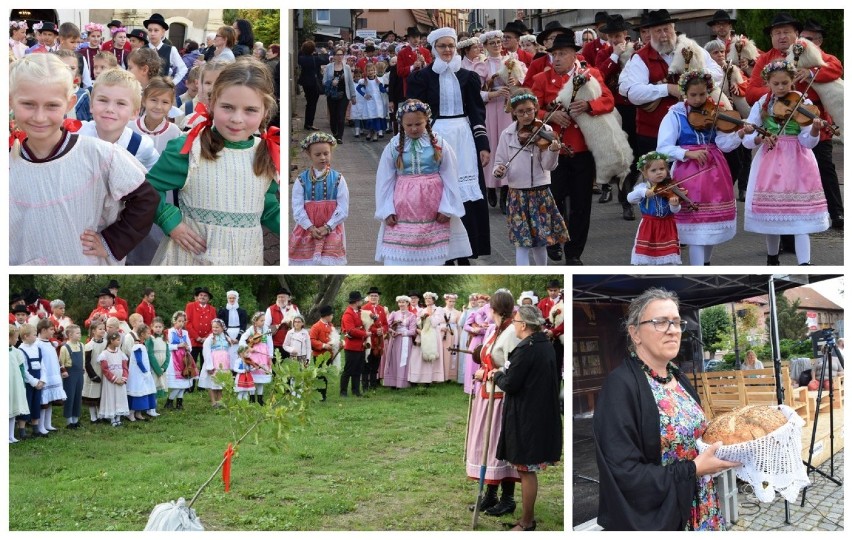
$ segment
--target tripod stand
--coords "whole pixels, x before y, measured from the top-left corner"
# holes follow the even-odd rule
[[[816,472],[837,485],[842,487],[842,481],[834,478],[834,389],[832,367],[832,355],[837,357],[841,367],[845,366],[842,354],[837,347],[833,331],[828,329],[823,331],[825,342],[822,352],[820,375],[822,379],[817,390],[816,407],[812,431],[812,437],[809,450],[807,465],[807,473]],[[829,409],[830,475],[812,465],[815,443],[820,412],[824,385],[824,381],[828,381]],[[806,497],[807,487],[802,490],[802,499],[801,506],[804,507]]]

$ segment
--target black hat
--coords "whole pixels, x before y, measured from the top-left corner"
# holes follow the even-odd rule
[[[117,27],[121,27],[123,26],[120,20],[111,20],[106,26],[109,28]]]
[[[388,36],[393,35],[394,37],[394,42],[398,36],[393,30],[390,30],[381,36],[381,40],[384,41]]]
[[[408,27],[406,33],[404,37],[406,38],[414,36],[423,37],[423,33],[415,26],[411,26],[413,27]]]
[[[51,32],[55,34],[59,34],[56,26],[53,22],[47,21],[43,21],[41,28],[37,31],[42,32]]]
[[[283,294],[287,295],[288,296],[292,296],[290,290],[285,287],[281,287],[276,291],[276,296]]]
[[[647,12],[643,12],[640,17],[640,19],[639,23],[634,26],[634,29],[638,31],[641,29],[649,27],[648,26],[648,20],[649,20]]]
[[[349,294],[349,298],[348,302],[353,303],[363,299],[362,295],[361,295],[360,291],[351,291]]]
[[[569,28],[563,27],[559,21],[549,21],[545,26],[544,30],[536,36],[536,41],[539,45],[543,45],[545,40],[553,33],[556,32],[568,33],[573,31]]]
[[[22,294],[24,299],[27,304],[34,304],[40,297],[40,292],[36,289],[25,289]]]
[[[547,49],[548,52],[552,52],[555,50],[565,48],[571,48],[577,51],[581,50],[583,48],[575,42],[573,34],[561,34],[556,36],[551,47]]]
[[[128,38],[133,37],[145,42],[146,46],[149,43],[147,33],[145,30],[139,29],[133,29],[127,34]]]
[[[102,296],[109,296],[115,299],[115,295],[108,289],[110,288],[102,288],[96,296],[96,298],[98,298]]]
[[[600,31],[607,34],[630,30],[630,25],[627,24],[622,15],[616,14],[608,17],[606,23],[600,29]]]
[[[528,29],[523,22],[519,21],[511,21],[507,23],[503,30],[503,33],[513,33],[519,36],[529,33]]]
[[[546,286],[547,289],[560,289],[563,287],[562,286],[559,280],[553,279],[549,280]]]
[[[26,307],[27,306],[21,305],[20,304],[15,306],[12,310],[12,313],[29,313],[29,312]]]
[[[678,21],[678,19],[672,18],[669,13],[666,9],[659,9],[661,10],[651,11],[648,14],[648,18],[647,23],[642,25],[644,27],[653,27]]]
[[[120,288],[119,284],[116,279],[112,279],[106,287],[110,289],[115,288],[117,289]]]
[[[605,11],[600,11],[595,13],[594,22],[595,25],[602,23],[606,23],[609,17],[609,14]]]
[[[825,35],[825,31],[824,27],[817,22],[812,19],[808,19],[803,26],[803,30],[814,32],[818,33],[823,36]]]
[[[368,290],[368,295],[373,293],[378,294],[380,295],[381,293],[377,287],[373,286]]]
[[[407,293],[408,294],[406,295],[410,297],[415,296],[419,298],[422,298],[422,294],[416,291],[412,290]]]
[[[24,300],[23,296],[21,294],[17,293],[13,293],[10,297],[9,305],[10,304],[11,305],[23,300]]]
[[[329,305],[324,305],[320,307],[319,311],[320,317],[324,317],[330,315],[332,315],[333,311],[332,307]]]
[[[198,297],[197,296],[202,293],[207,293],[208,297],[212,298],[212,295],[207,287],[196,287],[194,290],[194,296]]]
[[[146,29],[152,23],[157,24],[162,27],[166,30],[168,30],[169,26],[162,15],[157,13],[153,13],[149,19],[143,21],[143,25]]]
[[[736,23],[736,19],[731,18],[725,10],[717,10],[714,14],[710,21],[706,22],[709,27],[718,22],[728,22],[732,24]]]
[[[794,26],[797,32],[801,32],[803,29],[802,23],[794,18],[786,12],[782,12],[777,14],[772,21],[772,23],[764,28],[764,32],[768,35],[774,27],[788,25]]]

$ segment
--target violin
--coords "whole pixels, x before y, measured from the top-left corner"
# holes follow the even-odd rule
[[[682,202],[686,204],[688,208],[694,211],[698,211],[699,209],[698,205],[687,197],[686,192],[680,188],[678,186],[670,176],[652,187],[652,191],[657,195],[668,198],[675,196],[679,198]]]
[[[554,133],[545,129],[543,120],[536,119],[530,124],[519,128],[517,132],[519,143],[525,147],[530,144],[534,144],[543,151],[547,150],[548,148],[556,138]]]
[[[816,105],[810,104],[805,104],[801,102],[801,94],[796,91],[791,91],[784,96],[776,99],[771,115],[784,122],[791,120],[802,126],[808,126],[812,124],[814,120],[820,117],[819,109]],[[838,126],[828,125],[824,129],[833,136],[839,136],[839,130]]]
[[[770,133],[764,128],[754,125],[742,120],[741,116],[738,111],[732,110],[717,110],[716,106],[713,101],[708,99],[702,107],[690,107],[690,111],[687,118],[690,125],[697,130],[708,130],[714,127],[720,132],[725,133],[731,133],[740,127],[748,125],[752,125],[756,131],[765,137],[770,136]]]
[[[253,347],[258,344],[262,342],[265,336],[271,335],[271,332],[264,333],[255,333],[250,336],[246,339],[246,342],[249,347]]]

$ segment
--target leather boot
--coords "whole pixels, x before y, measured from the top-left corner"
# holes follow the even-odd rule
[[[505,216],[507,213],[507,206],[508,186],[502,186],[500,189],[500,207],[501,211]]]
[[[487,199],[488,203],[492,208],[497,206],[497,197],[495,188],[487,188],[486,191]]]
[[[177,398],[176,401],[176,409],[179,410],[183,410],[183,398]]]
[[[601,195],[599,199],[598,198],[598,203],[606,203],[612,200],[612,189],[609,184],[601,185]]]
[[[486,485],[486,492],[479,504],[479,511],[481,512],[485,511],[498,503],[497,494],[498,485]],[[474,511],[476,507],[476,502],[468,506],[469,511]]]
[[[250,394],[249,399],[250,403],[256,403],[256,395],[254,394]]]
[[[174,407],[174,403],[173,399],[168,398],[164,406],[165,409],[173,409]]]
[[[348,397],[348,389],[351,376],[346,374],[341,375],[340,388],[340,397]]]
[[[767,255],[767,266],[780,266],[779,255],[777,254],[775,255]]]
[[[487,515],[496,516],[500,516],[514,512],[516,508],[516,503],[514,498],[515,482],[508,481],[504,481],[501,483],[502,491],[499,502],[484,511]]]
[[[29,438],[29,436],[27,433],[26,428],[17,428],[18,436],[17,434],[17,439],[19,440],[23,440]]]
[[[263,395],[258,395],[257,398],[257,402],[260,406],[264,406],[265,404]]]

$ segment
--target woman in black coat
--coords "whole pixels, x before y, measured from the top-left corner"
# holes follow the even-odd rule
[[[306,40],[301,47],[298,58],[299,71],[298,84],[302,86],[306,100],[306,105],[304,119],[304,130],[315,130],[313,125],[318,101],[320,94],[320,69],[323,64],[319,56],[315,54],[316,50],[315,43],[311,40]]]
[[[556,463],[561,457],[563,440],[559,401],[560,378],[553,346],[541,329],[544,321],[538,308],[531,306],[520,306],[512,319],[516,334],[521,340],[508,357],[507,368],[494,374],[493,380],[505,393],[502,429],[499,440],[496,457],[507,461],[517,468],[521,478],[523,516],[514,526],[513,530],[535,530],[534,508],[538,486],[536,472]]]

